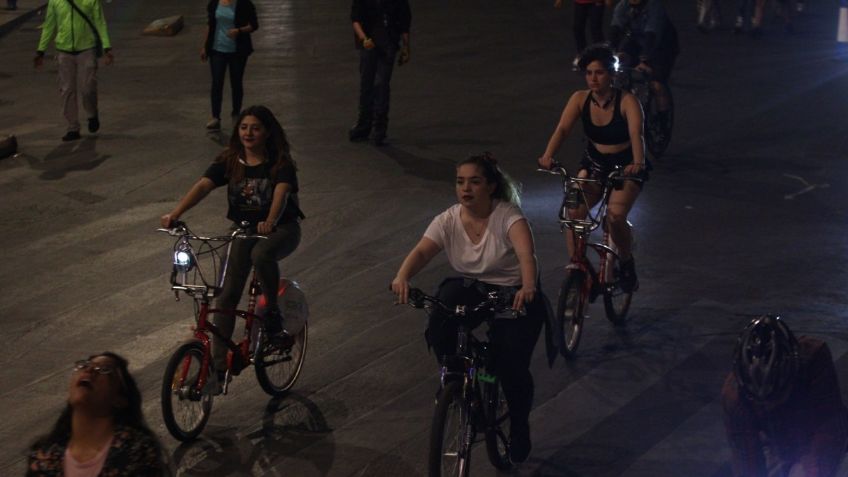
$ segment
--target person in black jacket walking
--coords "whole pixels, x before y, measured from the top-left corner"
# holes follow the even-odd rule
[[[410,58],[409,34],[411,15],[408,0],[353,0],[351,12],[356,48],[360,50],[360,96],[357,122],[349,132],[349,140],[354,141],[367,140],[373,129],[374,133],[372,139],[375,145],[382,145],[386,137],[390,96],[390,82],[395,59],[400,49],[399,67],[408,62]]]
[[[230,82],[232,94],[232,117],[237,117],[241,111],[243,95],[243,77],[248,56],[253,52],[251,33],[259,29],[255,6],[250,0],[212,0],[207,4],[208,27],[203,47],[200,54],[202,62],[209,61],[212,78],[211,98],[212,116],[206,126],[209,130],[220,130],[220,123],[224,78],[228,67],[230,71]]]

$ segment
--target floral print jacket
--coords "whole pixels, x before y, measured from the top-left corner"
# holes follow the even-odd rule
[[[154,437],[142,430],[130,427],[117,427],[100,476],[101,477],[127,477],[131,476],[148,477],[160,477],[168,474],[163,460],[160,446]],[[39,446],[30,450],[26,477],[59,477],[64,475],[63,468],[63,462],[67,441]]]

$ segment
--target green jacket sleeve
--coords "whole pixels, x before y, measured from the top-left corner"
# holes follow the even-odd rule
[[[111,48],[111,44],[107,28],[105,17],[103,13],[102,3],[98,1],[94,9],[92,21],[96,28],[100,37],[104,49],[108,49]]]
[[[55,7],[53,1],[49,1],[47,5],[44,21],[42,25],[42,30],[40,40],[36,51],[45,52],[55,33],[57,28]]]

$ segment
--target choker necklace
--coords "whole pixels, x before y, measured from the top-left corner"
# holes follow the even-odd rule
[[[593,104],[594,104],[600,108],[605,110],[611,103],[615,97],[616,95],[614,91],[613,91],[609,98],[606,99],[602,106],[597,100],[593,92],[590,92],[590,98]]]

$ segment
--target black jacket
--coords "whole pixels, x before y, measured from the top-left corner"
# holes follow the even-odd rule
[[[236,4],[234,24],[238,28],[250,24],[255,32],[259,27],[255,7],[251,0],[237,0]],[[209,31],[206,38],[205,47],[207,53],[211,53],[216,26],[216,22],[215,13],[219,3],[219,0],[211,0],[207,6],[208,21]],[[236,38],[236,53],[242,55],[249,55],[253,52],[253,48],[250,33],[240,33]]]
[[[353,0],[351,10],[351,21],[360,23],[366,35],[376,43],[378,47],[385,48],[398,47],[402,34],[409,33],[411,22],[411,14],[408,0]],[[362,48],[361,42],[356,41],[357,48]]]

